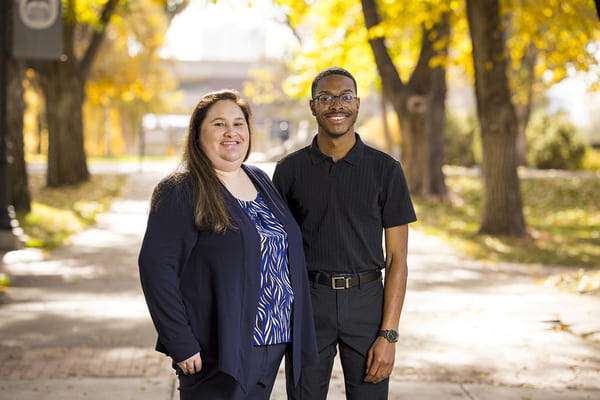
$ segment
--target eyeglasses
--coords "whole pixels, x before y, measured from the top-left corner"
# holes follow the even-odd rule
[[[330,94],[323,94],[316,96],[313,100],[318,102],[322,106],[332,106],[337,98],[339,98],[339,101],[342,106],[351,106],[353,100],[358,97],[351,93],[344,93],[337,96]]]

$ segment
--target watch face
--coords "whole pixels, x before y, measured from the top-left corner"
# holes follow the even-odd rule
[[[388,330],[386,333],[386,338],[389,342],[394,343],[398,341],[399,335],[397,331],[393,330]]]

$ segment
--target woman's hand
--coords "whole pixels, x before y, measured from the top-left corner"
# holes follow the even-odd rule
[[[177,363],[177,364],[185,375],[189,375],[197,373],[201,371],[202,367],[202,361],[199,353],[197,353],[185,360]]]

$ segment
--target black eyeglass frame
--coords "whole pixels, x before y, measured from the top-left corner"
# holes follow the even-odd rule
[[[355,94],[348,92],[338,95],[334,95],[325,93],[314,97],[312,100],[316,102],[322,106],[330,106],[334,104],[337,98],[339,102],[342,106],[348,106],[352,105],[352,100],[359,98]],[[321,98],[325,96],[332,98],[327,101],[322,101]],[[346,100],[343,99],[344,96],[350,96],[350,98]]]

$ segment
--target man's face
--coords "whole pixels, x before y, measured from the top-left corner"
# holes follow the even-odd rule
[[[333,74],[322,78],[318,83],[314,93],[314,97],[310,102],[310,106],[312,113],[316,118],[318,125],[319,132],[327,135],[331,137],[340,137],[346,134],[354,134],[354,125],[356,121],[360,104],[360,99],[352,97],[356,95],[353,82],[350,78],[343,75]],[[333,100],[329,102],[320,101],[319,97],[325,100],[327,95],[334,96]]]

